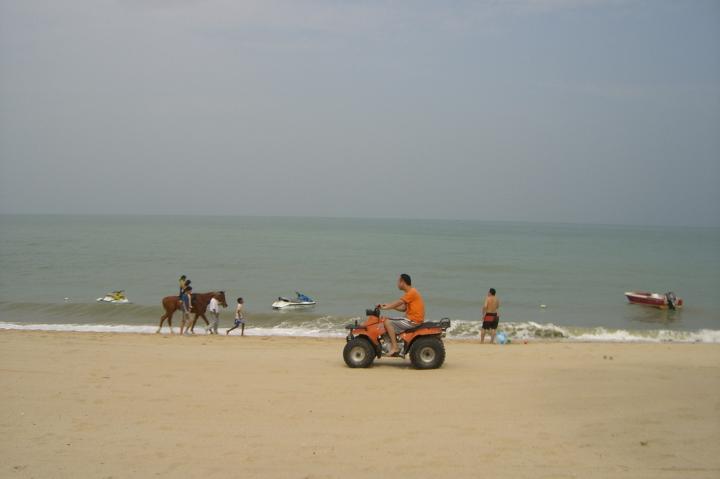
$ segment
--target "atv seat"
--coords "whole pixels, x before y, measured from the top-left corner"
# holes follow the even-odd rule
[[[407,333],[416,331],[421,329],[430,328],[440,328],[444,330],[450,327],[450,320],[447,318],[443,318],[442,320],[438,321],[424,322],[402,332]]]

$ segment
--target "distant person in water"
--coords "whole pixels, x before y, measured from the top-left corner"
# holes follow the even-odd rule
[[[487,331],[490,331],[491,337],[491,344],[494,343],[499,320],[498,310],[500,306],[500,302],[496,295],[496,291],[494,288],[490,288],[486,298],[482,309],[483,317],[483,322],[481,332],[481,343],[484,343],[484,339]]]
[[[218,334],[218,330],[220,309],[220,302],[214,297],[212,297],[208,305],[208,311],[211,315],[210,322],[206,331],[210,334]]]
[[[181,296],[182,310],[182,320],[180,334],[183,334],[183,332],[188,332],[191,323],[190,316],[191,311],[192,307],[192,286],[186,286],[183,291]]]
[[[242,297],[238,297],[237,300],[237,304],[235,312],[235,319],[234,326],[228,330],[227,329],[226,335],[229,335],[231,331],[235,330],[239,327],[241,327],[241,336],[244,336],[245,321],[244,317],[243,312],[244,301]]]

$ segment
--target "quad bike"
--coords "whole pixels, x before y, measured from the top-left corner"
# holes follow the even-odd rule
[[[366,368],[372,365],[376,358],[387,357],[391,346],[390,338],[385,328],[384,322],[386,318],[381,318],[379,308],[366,310],[367,320],[361,325],[357,321],[346,326],[349,331],[346,344],[343,351],[343,357],[347,365],[352,368]],[[418,369],[433,369],[441,367],[445,358],[445,351],[442,339],[445,335],[445,331],[450,327],[450,321],[447,317],[437,322],[424,322],[408,330],[398,333],[397,338],[399,353],[397,357],[403,358],[409,354],[412,365]]]

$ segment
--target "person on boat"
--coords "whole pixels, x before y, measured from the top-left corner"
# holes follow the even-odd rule
[[[185,331],[186,333],[190,326],[191,321],[190,319],[190,315],[192,307],[192,286],[186,286],[183,291],[181,296],[182,310],[182,321],[180,333],[181,335]]]
[[[113,291],[111,294],[111,296],[113,300],[121,300],[125,299],[124,291],[123,290],[119,290],[117,291]]]
[[[412,328],[424,322],[425,312],[424,301],[418,290],[412,286],[412,282],[411,278],[408,274],[402,273],[398,279],[397,286],[405,294],[399,299],[391,303],[381,304],[378,306],[380,310],[394,310],[406,313],[405,317],[397,318],[384,318],[384,324],[391,341],[391,348],[388,355],[393,356],[399,353],[396,334]]]
[[[296,295],[298,302],[312,302],[312,299],[309,297],[299,292],[296,292]]]
[[[676,295],[672,292],[667,292],[665,295],[665,301],[667,306],[670,310],[674,310],[676,309],[677,299]]]
[[[481,344],[484,343],[484,339],[487,331],[489,331],[491,335],[491,344],[494,343],[499,320],[498,310],[500,306],[500,302],[496,295],[496,291],[494,288],[490,288],[486,298],[482,309],[483,317],[483,321],[480,338],[481,340]]]
[[[234,326],[226,331],[226,335],[229,335],[231,331],[235,330],[239,327],[241,327],[241,336],[244,336],[245,322],[243,311],[244,301],[242,297],[238,297],[237,300],[237,304],[235,312],[235,319]]]

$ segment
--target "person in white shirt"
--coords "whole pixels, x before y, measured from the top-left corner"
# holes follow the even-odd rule
[[[239,298],[237,298],[237,306],[235,312],[235,319],[234,326],[227,331],[226,334],[227,336],[233,330],[241,326],[241,336],[244,336],[245,320],[243,314],[243,309],[244,301],[242,297]]]
[[[208,326],[207,331],[210,334],[218,334],[218,330],[220,309],[220,303],[214,296],[210,301],[208,306],[208,310],[211,314],[210,323]]]

